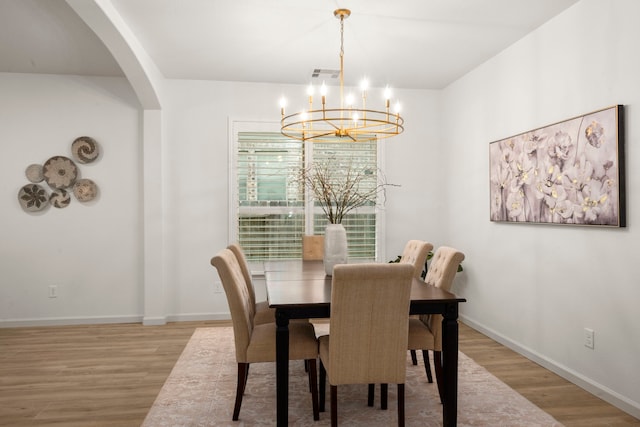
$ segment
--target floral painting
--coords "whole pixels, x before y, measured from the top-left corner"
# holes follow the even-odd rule
[[[618,105],[494,142],[490,144],[490,195],[491,199],[490,216],[491,221],[587,225],[625,227],[623,131],[622,106]]]

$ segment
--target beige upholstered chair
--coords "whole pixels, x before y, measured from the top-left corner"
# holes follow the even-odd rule
[[[337,426],[337,386],[344,384],[383,384],[394,383],[398,385],[398,425],[404,425],[404,386],[406,371],[406,361],[408,317],[411,287],[414,271],[411,265],[394,263],[390,264],[366,264],[336,265],[333,272],[332,281],[330,328],[331,334],[319,337],[320,367],[320,409],[324,411],[325,391],[325,383],[328,375],[331,391],[331,426]]]
[[[234,243],[229,245],[227,248],[231,250],[236,257],[244,278],[250,298],[255,308],[255,314],[254,323],[257,324],[270,323],[275,322],[275,310],[269,307],[267,301],[256,302],[255,291],[250,270],[244,251],[239,245]]]
[[[433,249],[433,245],[429,242],[418,240],[409,240],[405,246],[399,261],[401,263],[407,263],[413,265],[415,269],[414,274],[414,278],[421,278],[429,252]],[[428,358],[425,359],[425,369],[429,383],[432,382],[432,374],[428,360]],[[410,350],[413,365],[417,365],[416,350]]]
[[[408,348],[411,350],[422,350],[425,366],[428,366],[428,350],[432,350],[434,354],[434,365],[439,392],[442,399],[442,357],[441,353],[442,347],[442,316],[438,314],[436,315],[422,315],[417,319],[412,317],[409,322],[409,331]],[[464,260],[465,256],[462,252],[450,247],[443,246],[438,248],[433,257],[425,278],[426,283],[443,289],[450,292],[450,290],[459,265]]]
[[[224,249],[211,259],[211,263],[217,270],[227,297],[232,319],[234,334],[236,358],[238,364],[236,397],[232,420],[238,420],[241,405],[249,370],[250,363],[265,362],[275,362],[275,347],[276,327],[275,323],[254,324],[255,305],[251,301],[250,295],[241,269],[233,252],[229,249]],[[319,420],[317,388],[317,368],[316,361],[318,354],[318,346],[313,325],[308,322],[291,322],[289,326],[289,360],[304,360],[309,367],[308,371],[312,402],[314,420]]]
[[[422,273],[425,266],[428,254],[433,248],[432,244],[428,242],[419,240],[411,240],[407,242],[400,258],[400,263],[407,263],[414,266],[414,278],[421,278]]]

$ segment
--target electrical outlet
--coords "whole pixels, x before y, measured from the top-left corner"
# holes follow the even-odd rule
[[[222,283],[218,281],[215,281],[213,285],[214,287],[214,293],[221,293],[224,291],[222,285]]]
[[[51,298],[57,298],[58,294],[58,290],[57,285],[50,285],[48,288],[49,294],[48,292],[48,297]]]
[[[594,349],[594,334],[595,334],[594,330],[585,327],[584,332],[584,346],[591,349]]]

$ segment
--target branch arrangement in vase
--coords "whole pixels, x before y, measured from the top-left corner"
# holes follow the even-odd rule
[[[330,223],[339,224],[350,211],[360,207],[382,205],[386,199],[385,189],[389,186],[399,186],[387,183],[381,171],[376,166],[356,165],[353,160],[339,164],[337,159],[329,158],[319,162],[314,162],[307,168],[302,169],[296,180],[310,190]]]

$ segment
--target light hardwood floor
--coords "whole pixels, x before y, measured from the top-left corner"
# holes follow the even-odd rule
[[[132,324],[0,329],[0,426],[139,426],[195,328],[230,324],[227,322],[182,322],[159,326],[146,326]],[[460,332],[460,349],[527,398],[567,426],[640,426],[640,421],[628,415],[461,323]]]

